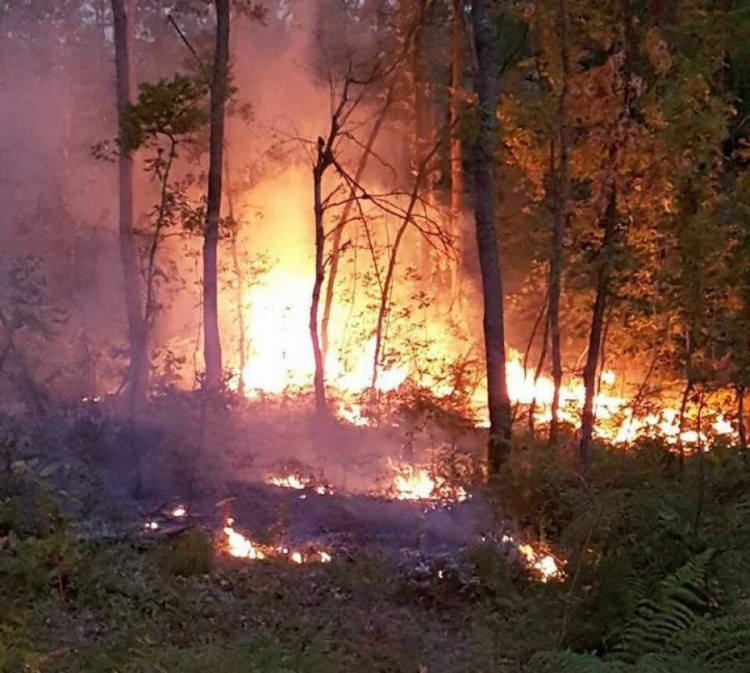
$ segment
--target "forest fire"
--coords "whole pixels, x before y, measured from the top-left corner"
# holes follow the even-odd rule
[[[304,475],[297,473],[281,475],[276,474],[267,476],[265,480],[267,484],[279,487],[302,491],[305,490],[310,490],[319,495],[331,494],[333,491],[329,485],[318,483],[311,475]]]
[[[719,410],[706,406],[702,431],[695,430],[695,413],[688,411],[684,417],[688,428],[680,432],[680,400],[665,398],[658,412],[639,413],[621,378],[612,370],[603,370],[600,377],[599,391],[595,398],[596,426],[594,435],[615,445],[627,446],[643,435],[658,436],[672,444],[683,443],[688,446],[706,442],[709,437],[736,434],[732,422]],[[357,396],[368,389],[372,379],[374,342],[371,338],[349,368],[345,368],[332,352],[328,357],[327,378],[336,415],[342,422],[365,427],[374,421],[365,413]],[[308,356],[298,363],[290,361],[287,353],[300,351],[282,346],[284,339],[303,338],[297,329],[287,333],[280,324],[273,345],[264,357],[253,361],[257,364],[264,362],[260,378],[254,364],[249,363],[244,376],[250,398],[259,394],[273,394],[297,386],[307,386],[313,378]],[[510,346],[506,368],[511,402],[521,408],[532,409],[536,426],[546,426],[551,420],[554,385],[551,377],[524,367],[524,357]],[[396,390],[407,381],[429,390],[438,397],[451,395],[453,389],[428,370],[416,374],[404,366],[394,365],[388,369],[380,369],[377,381],[377,391],[384,392]],[[579,426],[585,397],[585,387],[580,379],[568,377],[561,386],[558,418],[573,427]],[[394,486],[402,499],[426,499],[435,489],[435,484],[425,472],[416,472],[409,475],[400,473]],[[470,412],[478,426],[486,426],[486,393],[483,385],[479,385],[472,396]],[[299,490],[312,488],[310,480],[295,474],[281,477],[269,477],[269,483]],[[450,350],[450,343],[440,345],[446,352]],[[252,380],[256,388],[248,387]]]
[[[639,416],[634,409],[633,400],[621,391],[617,393],[619,378],[613,370],[605,370],[601,373],[599,391],[595,398],[596,423],[595,435],[616,445],[627,445],[645,434],[657,434],[669,443],[681,441],[692,446],[706,441],[708,432],[715,436],[733,434],[734,430],[731,423],[724,414],[708,408],[705,415],[708,420],[702,432],[695,430],[680,430],[679,402],[665,399],[660,411]],[[552,378],[542,375],[535,378],[534,373],[524,368],[521,354],[510,348],[507,368],[509,391],[513,403],[524,405],[534,405],[535,422],[542,424],[550,423],[554,390],[554,384]],[[575,426],[579,424],[585,396],[585,387],[581,381],[564,381],[560,394],[559,416],[561,420]],[[695,421],[690,415],[686,415],[686,421]]]
[[[523,557],[528,568],[532,570],[539,577],[540,581],[545,582],[555,579],[562,579],[563,573],[560,561],[550,553],[542,548],[536,549],[530,544],[526,543],[518,545],[518,550]]]
[[[395,499],[406,500],[447,503],[454,502],[461,502],[469,497],[466,491],[462,486],[449,483],[446,479],[436,475],[431,475],[427,469],[406,464],[397,463],[389,458],[389,466],[393,474],[392,481],[388,491]]]
[[[235,529],[233,518],[228,518],[224,523],[223,529],[224,539],[221,545],[221,549],[233,557],[241,559],[254,560],[284,559],[295,564],[302,564],[316,562],[327,563],[332,560],[331,554],[323,550],[314,550],[307,552],[293,550],[281,545],[274,546],[261,544],[253,541]]]

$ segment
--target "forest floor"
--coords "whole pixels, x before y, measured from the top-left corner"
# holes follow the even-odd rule
[[[566,457],[528,442],[518,446],[494,491],[467,485],[473,496],[462,504],[427,506],[366,493],[374,471],[402,445],[398,439],[383,440],[365,428],[346,428],[328,437],[328,463],[340,466],[335,479],[348,478],[352,493],[321,495],[271,487],[258,478],[294,455],[312,458],[309,434],[287,409],[282,423],[276,409],[260,422],[258,414],[228,412],[216,423],[209,450],[196,433],[182,399],[181,413],[157,407],[145,432],[151,459],[137,500],[122,485],[131,477],[128,465],[113,459],[125,439],[121,429],[100,414],[32,424],[42,434],[8,429],[0,489],[0,671],[255,671],[259,673],[373,671],[389,672],[538,671],[750,671],[750,469],[744,456],[728,446],[688,459],[681,470],[670,451],[653,443],[626,451],[597,448],[589,485],[583,487]],[[287,556],[256,561],[229,557],[221,532],[228,495],[238,529],[257,538],[330,550],[331,562],[293,563]],[[507,522],[515,533],[543,539],[565,560],[564,576],[544,583],[505,549],[482,539],[497,521]],[[187,492],[196,515],[188,525],[145,531],[154,505]],[[367,459],[344,460],[351,445],[370,455]],[[254,448],[252,462],[240,456],[248,444]],[[438,437],[438,424],[419,430]],[[264,446],[287,446],[271,456]]]

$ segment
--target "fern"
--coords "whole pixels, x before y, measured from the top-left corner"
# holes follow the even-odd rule
[[[635,617],[624,627],[618,642],[609,658],[613,661],[618,661],[632,664],[645,654],[662,651],[673,639],[689,630],[707,611],[706,585],[709,571],[709,566],[714,554],[714,550],[708,550],[694,558],[672,575],[662,582],[656,600],[644,599],[636,609]]]
[[[668,649],[668,653],[679,654],[703,667],[702,670],[716,670],[726,671],[750,669],[750,620],[750,616],[731,615],[715,619],[699,621],[693,628],[670,643]]]
[[[536,673],[624,673],[631,670],[630,666],[622,662],[610,661],[605,661],[592,654],[583,654],[570,651],[562,652],[539,652],[532,658],[530,670]]]

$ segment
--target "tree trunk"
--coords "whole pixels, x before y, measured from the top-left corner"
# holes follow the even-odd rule
[[[598,387],[598,365],[601,348],[609,289],[609,279],[611,271],[613,250],[617,226],[617,195],[616,188],[613,184],[604,215],[604,233],[600,251],[600,260],[597,275],[595,300],[589,337],[587,356],[583,374],[585,395],[581,426],[581,434],[579,448],[579,464],[582,476],[587,476],[589,467],[589,454],[595,420],[594,403]]]
[[[564,232],[568,216],[568,204],[570,196],[569,151],[569,139],[567,113],[567,102],[570,67],[567,41],[569,20],[566,0],[558,0],[558,17],[560,28],[560,53],[562,64],[562,80],[559,98],[558,117],[559,164],[555,178],[555,195],[552,244],[549,269],[549,329],[551,341],[552,369],[554,386],[549,433],[549,441],[551,445],[557,441],[559,433],[559,407],[563,373],[559,315],[562,278]]]
[[[430,83],[425,62],[431,48],[426,42],[426,31],[432,5],[429,0],[418,0],[418,14],[415,25],[412,58],[414,101],[414,129],[415,149],[412,163],[414,174],[420,169],[429,151],[434,133],[433,114],[430,97]],[[422,237],[419,241],[419,274],[423,288],[427,291],[432,290],[433,265],[432,248]],[[424,179],[425,183],[424,202],[431,206],[434,202],[434,190],[433,170],[426,170]]]
[[[388,309],[396,266],[398,252],[408,226],[412,221],[415,209],[418,203],[420,191],[429,164],[439,149],[440,141],[438,140],[424,157],[417,169],[409,202],[393,243],[385,278],[382,287],[375,331],[375,349],[373,361],[373,368],[370,387],[373,395],[375,395],[383,346],[385,321]]]
[[[738,435],[740,448],[744,455],[747,451],[747,440],[745,420],[745,389],[744,385],[739,385],[736,387],[737,409],[737,415]]]
[[[451,233],[454,237],[458,237],[460,230],[459,220],[462,208],[463,188],[462,149],[459,122],[461,107],[460,91],[461,69],[461,47],[463,31],[462,17],[463,3],[458,0],[451,0],[451,46],[449,100],[449,126],[451,130],[450,155],[450,215]],[[459,284],[461,255],[460,250],[453,270],[451,293],[453,300],[460,300]]]
[[[119,158],[119,240],[120,256],[123,269],[125,297],[128,325],[129,360],[128,385],[132,413],[145,397],[148,384],[148,362],[145,345],[146,328],[141,303],[141,288],[136,241],[133,230],[133,162],[132,155],[121,148]],[[118,123],[120,136],[124,129],[131,100],[130,45],[130,32],[126,0],[112,0],[114,31]]]
[[[607,203],[603,217],[603,238],[599,253],[599,264],[595,292],[596,292],[586,362],[584,368],[585,399],[582,417],[579,450],[579,469],[584,479],[589,473],[589,455],[595,419],[594,404],[599,385],[598,366],[606,315],[610,277],[612,270],[618,227],[618,186],[616,173],[621,149],[616,142],[616,129],[612,129],[613,140],[609,150],[610,170],[615,174],[611,179]],[[617,124],[625,124],[631,119],[634,89],[631,85],[635,42],[633,31],[633,15],[630,5],[630,0],[621,0],[620,13],[624,29],[623,95],[622,108]]]
[[[230,0],[215,0],[217,18],[215,56],[210,95],[210,138],[208,188],[203,252],[204,296],[204,338],[205,388],[214,392],[220,388],[222,376],[222,358],[218,316],[218,247],[222,186],[225,109],[228,87],[229,39],[230,27]]]
[[[239,223],[235,219],[234,197],[232,187],[231,172],[228,148],[224,147],[224,165],[228,212],[231,223],[231,250],[232,266],[235,277],[236,286],[235,291],[235,299],[237,315],[238,333],[238,362],[239,374],[237,392],[244,396],[246,386],[243,375],[247,364],[247,344],[246,325],[244,305],[245,277],[244,269],[239,258]]]
[[[318,326],[318,316],[321,293],[324,280],[324,247],[325,243],[324,220],[324,210],[322,194],[322,180],[325,171],[330,164],[325,152],[325,147],[321,138],[318,149],[318,159],[313,169],[314,189],[315,245],[315,275],[309,319],[309,327],[314,359],[314,385],[315,407],[316,414],[319,419],[324,419],[327,415],[327,405],[325,387],[325,375],[324,362]]]
[[[356,198],[353,193],[351,198],[346,204],[332,235],[330,265],[326,286],[323,313],[321,324],[321,346],[323,363],[327,361],[330,337],[329,332],[329,326],[341,249],[342,236]],[[360,184],[375,143],[384,123],[393,98],[395,87],[393,84],[389,89],[387,96],[379,115],[371,130],[358,164],[354,178],[355,184]]]
[[[495,208],[497,196],[494,152],[497,142],[498,129],[496,112],[499,96],[497,36],[493,27],[492,0],[474,0],[471,14],[477,62],[474,84],[478,98],[478,121],[474,143],[475,223],[483,291],[483,328],[485,343],[490,431],[488,446],[488,473],[490,478],[496,475],[510,453],[511,425],[511,407],[507,384],[504,324],[504,298],[496,226]]]

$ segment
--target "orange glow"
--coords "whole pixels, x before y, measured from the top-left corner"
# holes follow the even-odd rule
[[[235,530],[233,518],[228,518],[224,523],[223,531],[225,538],[220,546],[221,550],[236,558],[250,560],[283,559],[295,564],[304,564],[312,562],[329,563],[332,559],[331,554],[323,550],[316,550],[306,553],[281,546],[264,545],[257,543]]]
[[[426,468],[416,468],[410,464],[398,463],[389,458],[389,467],[392,472],[392,481],[389,491],[396,499],[403,500],[428,501],[443,501],[460,502],[466,499],[468,495],[463,487],[450,484],[443,478],[436,476],[432,476]]]
[[[265,480],[268,484],[282,488],[286,488],[296,490],[302,490],[309,489],[320,495],[332,494],[333,490],[327,485],[315,483],[314,479],[310,476],[294,473],[283,475],[268,475]]]
[[[238,201],[239,218],[248,224],[240,238],[241,255],[265,255],[269,265],[245,280],[239,295],[244,327],[244,363],[239,364],[237,295],[231,287],[222,296],[227,353],[233,353],[231,387],[243,389],[249,398],[288,393],[312,388],[314,366],[309,325],[314,273],[313,209],[309,168],[287,168],[248,191]],[[478,294],[457,305],[453,301],[456,288],[450,288],[438,270],[454,265],[444,251],[435,250],[426,266],[422,235],[411,225],[401,241],[381,334],[383,338],[377,372],[376,391],[391,393],[407,382],[438,397],[455,395],[456,387],[448,372],[465,355],[470,361],[482,352]],[[401,228],[406,197],[392,196],[390,216],[366,198],[359,205],[363,210],[346,227],[327,331],[329,346],[325,361],[325,378],[330,406],[342,421],[362,426],[374,423],[358,398],[371,388],[375,356],[377,319],[384,290],[384,276],[390,264],[396,232]],[[632,409],[632,395],[615,369],[602,371],[599,392],[595,399],[596,437],[623,446],[646,434],[659,434],[672,443],[694,444],[712,434],[736,434],[731,421],[723,415],[714,413],[700,438],[694,428],[693,416],[680,437],[678,400],[665,400],[663,413],[635,418]],[[545,374],[535,379],[533,368],[525,367],[521,353],[509,346],[506,369],[511,403],[523,406],[534,403],[534,419],[539,426],[549,423],[554,390],[553,379]],[[563,382],[557,415],[563,423],[578,427],[586,391],[579,377],[567,377]],[[479,379],[465,392],[472,399],[468,410],[477,426],[487,427],[486,384]],[[333,206],[326,214],[327,233],[337,224],[341,206]],[[427,479],[415,474],[408,479],[422,482],[402,489],[405,499],[412,488],[429,490]],[[324,257],[328,282],[332,237],[327,236]],[[443,214],[437,209],[427,215],[433,228],[439,225]],[[366,185],[371,193],[389,193],[388,186]],[[322,299],[318,314],[319,328],[323,318],[324,303]]]
[[[537,550],[530,544],[526,543],[518,546],[518,549],[524,558],[528,567],[538,574],[539,579],[543,582],[547,582],[553,579],[561,579],[563,574],[558,561],[553,555],[542,550]]]

